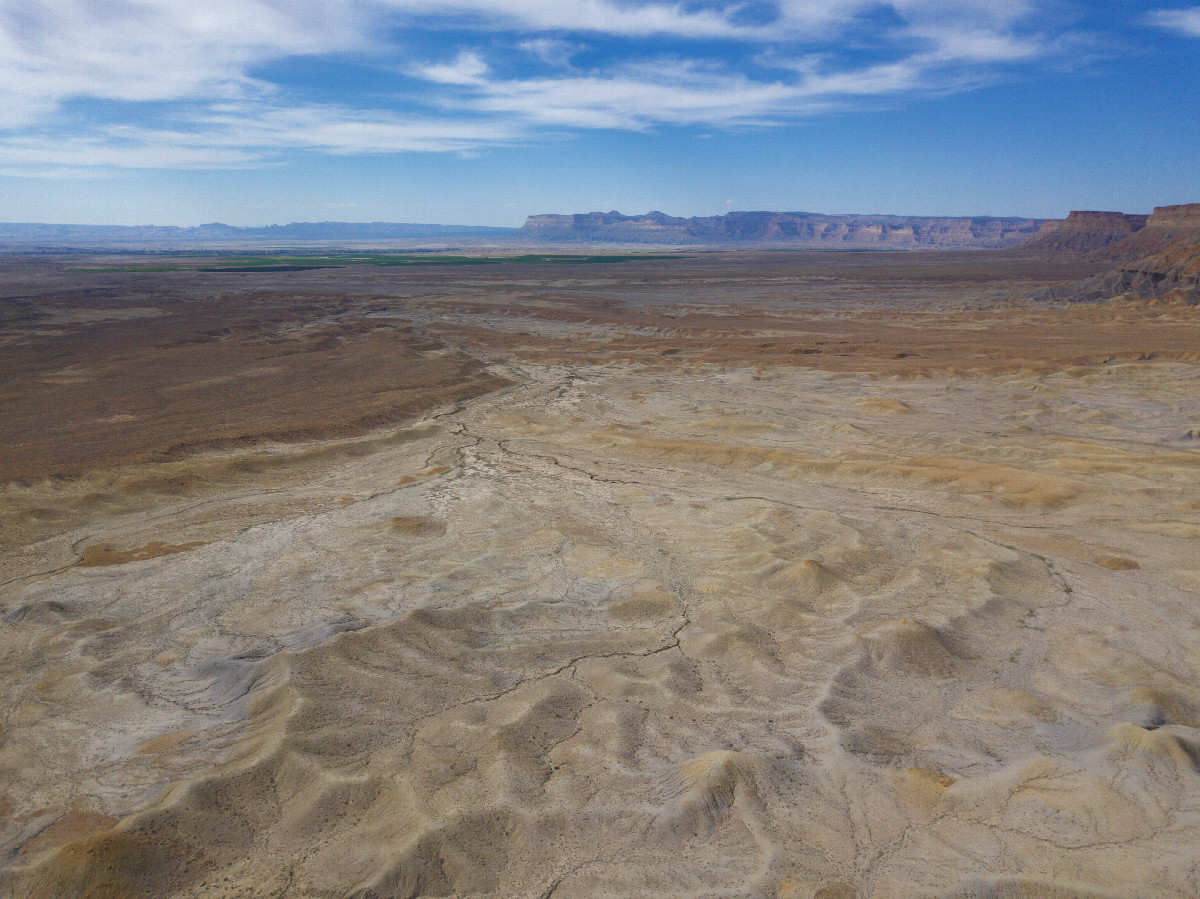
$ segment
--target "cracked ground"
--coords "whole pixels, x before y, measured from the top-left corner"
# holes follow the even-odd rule
[[[76,274],[79,259],[5,262],[0,583],[0,886],[12,897],[822,897],[1194,897],[1200,888],[1200,447],[1200,308],[1167,304],[1035,305],[1022,298],[1079,267],[1000,254],[713,254],[608,266],[513,266],[280,273]]]

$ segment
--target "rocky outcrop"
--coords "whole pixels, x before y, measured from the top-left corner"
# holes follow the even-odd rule
[[[735,212],[720,216],[681,218],[659,212],[630,216],[615,211],[570,215],[537,215],[529,217],[516,236],[545,243],[607,243],[675,245],[735,245],[752,244],[871,249],[970,249],[1013,247],[1035,235],[1044,224],[1043,220],[1023,218],[970,217],[926,217],[875,215],[829,215],[799,212]]]
[[[1140,299],[1169,296],[1187,302],[1200,302],[1200,203],[1156,207],[1143,227],[1123,239],[1099,249],[1097,253],[1118,263],[1113,270],[1087,280],[1046,290],[1036,295],[1040,299],[1101,300],[1117,297]]]
[[[1145,227],[1149,216],[1097,211],[1071,211],[1065,220],[1046,223],[1034,238],[1023,245],[1023,249],[1053,253],[1089,253],[1119,242]]]
[[[1142,260],[1148,257],[1179,250],[1200,241],[1200,204],[1183,204],[1155,208],[1147,220],[1145,227],[1127,238],[1110,246],[1103,255],[1121,262],[1133,262]]]
[[[1169,227],[1174,226],[1194,229],[1200,227],[1200,203],[1191,203],[1159,207],[1155,207],[1153,214],[1147,223],[1159,227]]]

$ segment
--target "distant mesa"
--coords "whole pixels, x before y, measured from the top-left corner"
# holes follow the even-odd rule
[[[682,218],[655,212],[631,216],[614,211],[567,215],[535,215],[528,218],[516,237],[547,243],[606,243],[672,245],[774,245],[855,249],[976,249],[1013,247],[1036,235],[1046,222],[1040,219],[987,217],[933,217],[874,215],[832,215],[804,212],[733,212],[718,216]]]
[[[1159,296],[1175,290],[1200,294],[1200,203],[1156,207],[1151,215],[1098,211],[1073,211],[1063,220],[1010,217],[947,217],[755,211],[685,219],[657,211],[629,216],[616,211],[531,215],[521,228],[403,223],[296,222],[249,229],[212,222],[195,227],[0,223],[0,246],[19,251],[99,248],[157,250],[189,247],[209,251],[240,247],[361,245],[381,246],[400,241],[476,240],[495,245],[514,244],[552,246],[600,245],[858,250],[1001,250],[1111,261],[1115,269],[1085,282],[1053,287],[1037,295],[1041,299],[1106,299],[1128,293],[1131,297]]]

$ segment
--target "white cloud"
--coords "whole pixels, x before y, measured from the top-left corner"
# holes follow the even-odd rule
[[[521,41],[518,45],[519,49],[551,65],[562,67],[570,66],[571,58],[581,49],[580,45],[565,40],[554,38],[540,37]]]
[[[479,93],[465,104],[472,110],[536,124],[568,128],[643,129],[659,124],[689,124],[700,123],[733,124],[761,122],[770,113],[785,113],[800,98],[796,89],[783,83],[759,83],[738,75],[712,75],[679,64],[657,68],[645,67],[605,77],[590,76],[502,81],[481,84]]]
[[[1159,10],[1148,14],[1146,19],[1149,24],[1190,37],[1200,37],[1200,6],[1186,9]]]
[[[746,18],[746,0],[716,0],[702,4],[627,0],[205,0],[201,5],[169,0],[0,0],[0,164],[9,171],[50,172],[97,167],[225,167],[262,165],[290,151],[322,153],[467,152],[571,129],[645,129],[663,125],[770,125],[861,101],[974,87],[1004,66],[1050,56],[1051,36],[1038,31],[1036,4],[1019,0],[776,0],[772,14]],[[317,57],[355,62],[395,77],[395,91],[375,90],[370,98],[347,97],[342,104],[306,100],[305,87],[268,79],[271,64]],[[413,58],[411,49],[439,31],[454,50]],[[582,70],[571,67],[603,35],[605,51]],[[650,39],[667,36],[678,58],[656,58]],[[1155,22],[1169,28],[1197,10],[1158,13]],[[71,106],[75,100],[109,101],[108,109]],[[845,48],[866,46],[871,54],[857,57]],[[554,67],[553,73],[530,63],[533,56]]]
[[[415,73],[427,80],[442,84],[459,85],[478,85],[484,83],[484,77],[488,71],[488,67],[477,54],[470,52],[462,52],[452,63],[418,66]]]
[[[709,9],[689,11],[682,4],[660,3],[619,3],[606,0],[381,0],[390,8],[408,13],[459,17],[472,27],[491,27],[498,22],[538,31],[567,32],[591,32],[610,35],[639,37],[661,35],[696,38],[763,37],[761,28],[738,26],[731,20],[743,4],[729,2],[724,13]],[[840,5],[837,0],[830,5]]]
[[[918,93],[935,93],[972,88],[986,81],[984,73],[963,64],[983,55],[988,61],[1025,59],[1036,50],[999,40],[995,45],[948,48],[946,44],[896,61],[845,69],[831,67],[826,56],[812,55],[790,63],[790,76],[770,81],[753,80],[744,75],[674,59],[654,65],[632,66],[602,75],[569,74],[561,77],[505,80],[480,77],[471,80],[468,94],[447,100],[447,107],[529,125],[576,129],[610,129],[643,130],[659,125],[714,125],[719,126],[766,125],[786,121],[867,100]],[[458,63],[445,67],[456,72]]]
[[[362,18],[343,2],[294,5],[276,0],[207,0],[202,5],[146,0],[103,2],[93,0],[0,0],[0,127],[20,125],[72,98],[86,97],[125,101],[154,101],[238,97],[269,88],[247,75],[252,66],[286,56],[320,54],[362,45]]]
[[[260,103],[226,104],[171,128],[150,128],[130,125],[105,127],[101,132],[65,141],[53,134],[22,136],[0,143],[0,167],[10,174],[24,167],[28,175],[56,177],[90,168],[121,169],[173,168],[210,169],[259,166],[270,163],[283,152],[313,152],[334,155],[407,152],[461,152],[518,141],[524,132],[503,122],[411,117],[354,110],[333,106],[275,107]]]
[[[922,25],[908,29],[910,34],[928,41],[931,47],[927,58],[945,61],[959,61],[985,64],[1015,62],[1037,57],[1046,51],[1045,45],[1036,39],[1024,38],[1008,33],[966,28]]]

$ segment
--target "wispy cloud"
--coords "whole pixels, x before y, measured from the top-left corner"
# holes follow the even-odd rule
[[[558,38],[539,37],[520,41],[517,45],[519,49],[551,65],[559,67],[565,67],[569,65],[572,57],[581,50],[581,45]]]
[[[208,0],[202,5],[156,0],[0,0],[0,167],[32,174],[75,169],[237,167],[267,164],[289,152],[325,153],[465,152],[577,129],[644,129],[678,125],[765,126],[884,98],[969,89],[1012,69],[1049,58],[1058,36],[1026,0],[784,0],[758,5],[739,0],[684,3],[613,0]],[[293,74],[308,60],[376,72],[393,83],[361,96],[349,84],[335,103]],[[1151,17],[1158,26],[1200,33],[1200,10],[1172,10]]]
[[[265,61],[288,56],[322,54],[361,46],[363,39],[363,19],[344,3],[298,4],[292,5],[264,0],[208,0],[202,5],[142,0],[114,3],[91,0],[0,0],[0,127],[17,127],[34,121],[66,101],[80,97],[139,102],[232,98],[272,89],[249,75],[251,68]]]
[[[1157,10],[1148,14],[1146,20],[1149,24],[1190,37],[1200,37],[1200,7],[1184,9]]]
[[[478,85],[486,83],[484,77],[488,71],[488,67],[475,52],[463,52],[451,63],[418,66],[415,71],[419,76],[436,83],[452,85]]]
[[[526,123],[571,128],[640,130],[660,124],[737,124],[760,123],[772,115],[799,111],[794,104],[800,99],[795,88],[786,84],[756,82],[739,75],[718,75],[696,70],[684,63],[642,68],[612,75],[483,82],[474,97],[462,105],[472,110]]]
[[[264,103],[234,103],[206,109],[202,114],[181,120],[175,127],[149,127],[138,125],[110,125],[96,132],[65,141],[53,132],[15,136],[0,143],[0,165],[7,174],[55,177],[81,173],[90,168],[174,168],[209,169],[252,167],[268,164],[286,153],[304,152],[334,155],[410,152],[465,152],[516,141],[524,132],[502,122],[408,117],[381,112],[365,112],[334,106],[275,107]]]
[[[382,0],[388,8],[408,13],[456,17],[456,24],[472,28],[494,29],[497,25],[542,32],[596,33],[615,36],[638,37],[669,35],[686,38],[765,37],[763,27],[739,25],[736,20],[744,2],[726,3],[697,9],[687,8],[684,4],[611,2],[607,0]],[[834,0],[828,5],[838,7],[838,0]]]

